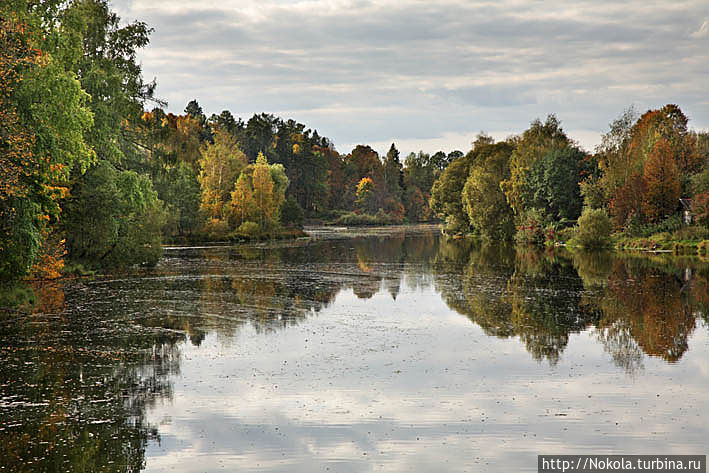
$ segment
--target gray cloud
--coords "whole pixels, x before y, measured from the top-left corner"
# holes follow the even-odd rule
[[[659,107],[666,103],[679,103],[696,128],[709,128],[709,107],[705,92],[709,79],[709,4],[701,0],[659,2],[541,1],[456,2],[319,0],[315,1],[272,1],[234,0],[191,2],[143,0],[120,0],[113,4],[125,20],[141,19],[155,28],[150,46],[141,53],[145,76],[158,78],[159,94],[170,101],[170,110],[180,112],[188,100],[196,97],[208,113],[227,109],[245,118],[263,110],[299,119],[339,143],[376,142],[394,139],[423,142],[452,134],[469,133],[471,139],[479,130],[522,132],[534,118],[556,113],[570,132],[583,130],[582,145],[593,146],[588,130],[605,131],[607,124],[632,103],[639,109]]]

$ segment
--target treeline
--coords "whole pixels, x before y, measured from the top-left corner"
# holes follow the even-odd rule
[[[445,222],[445,231],[452,234],[476,234],[486,239],[509,240],[534,244],[553,243],[559,240],[586,247],[610,245],[610,233],[631,237],[645,238],[660,234],[681,239],[707,239],[709,233],[709,133],[692,131],[687,128],[688,119],[676,105],[667,105],[658,110],[650,110],[638,118],[631,107],[612,123],[595,153],[584,152],[564,131],[555,115],[549,115],[545,121],[535,120],[522,134],[497,143],[486,135],[479,135],[470,152],[450,164],[433,185],[431,203],[433,209]],[[691,221],[683,222],[683,211]]]
[[[685,198],[702,226],[693,237],[700,235],[709,218],[709,137],[687,129],[687,119],[674,104],[648,113],[637,119],[630,110],[612,124],[596,154],[585,153],[567,136],[553,114],[544,122],[536,120],[523,134],[498,143],[481,134],[470,152],[411,153],[403,161],[394,143],[384,157],[364,144],[343,155],[336,151],[331,141],[298,122],[258,113],[245,122],[226,110],[208,117],[194,99],[180,116],[163,111],[166,104],[155,97],[155,82],[144,82],[135,52],[149,43],[150,28],[142,21],[123,25],[106,0],[5,0],[0,15],[0,281],[26,276],[53,277],[66,270],[65,260],[77,269],[157,263],[163,241],[268,238],[298,234],[304,219],[344,224],[379,224],[444,220],[446,232],[539,243],[573,235],[582,245],[604,244],[613,228],[638,236],[678,230],[678,198]]]
[[[144,114],[131,130],[134,147],[146,155],[144,171],[152,177],[160,199],[168,206],[170,220],[165,231],[171,237],[217,237],[244,233],[242,225],[252,226],[257,232],[277,232],[280,228],[300,225],[305,218],[344,223],[394,223],[427,221],[433,218],[429,203],[431,186],[447,164],[464,153],[458,151],[447,154],[412,153],[403,161],[394,143],[383,158],[369,146],[359,145],[346,155],[338,153],[329,139],[293,120],[285,120],[270,114],[256,114],[245,122],[227,110],[207,117],[197,101],[192,100],[181,115],[166,113],[159,106]],[[260,205],[252,169],[259,162],[271,166],[272,179],[279,195],[274,197],[275,206],[266,217],[253,217],[254,202]],[[254,227],[250,224],[263,221],[269,224]]]
[[[330,140],[296,122],[265,114],[255,115],[245,123],[226,111],[206,117],[196,100],[189,103],[181,116],[163,112],[166,104],[155,97],[155,82],[145,82],[135,52],[148,44],[151,30],[143,21],[123,25],[106,0],[6,0],[0,10],[0,268],[0,281],[26,276],[53,277],[66,270],[65,259],[77,269],[152,264],[160,258],[162,239],[184,240],[274,237],[296,231],[305,218],[348,223],[389,223],[427,220],[433,217],[428,204],[431,186],[447,163],[463,153],[411,154],[403,163],[394,145],[384,158],[367,146],[359,146],[346,155],[338,154]]]

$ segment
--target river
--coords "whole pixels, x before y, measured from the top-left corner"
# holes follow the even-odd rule
[[[562,249],[539,251],[444,240],[433,225],[360,230],[314,229],[312,239],[231,246],[171,247],[155,269],[32,285],[30,313],[0,312],[0,471],[15,472],[318,472],[536,471],[537,454],[706,454],[709,435],[709,264],[697,258],[573,253]]]

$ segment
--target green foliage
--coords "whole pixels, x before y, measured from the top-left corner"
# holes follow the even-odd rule
[[[14,279],[24,276],[28,273],[40,250],[43,222],[40,218],[40,209],[38,204],[29,199],[12,198],[7,200],[0,200],[0,214],[4,217],[0,224],[0,281]]]
[[[600,181],[597,177],[590,177],[579,182],[580,192],[583,198],[583,203],[585,207],[596,209],[605,208],[607,202],[606,201],[605,193]]]
[[[709,193],[709,162],[703,170],[699,172],[691,177],[691,189],[692,195],[696,195],[705,193]]]
[[[302,228],[304,219],[304,212],[293,197],[290,197],[286,199],[281,208],[280,222],[283,226],[288,227]]]
[[[92,116],[86,105],[88,97],[82,90],[73,73],[66,71],[56,57],[38,50],[46,36],[54,36],[55,26],[43,25],[43,8],[29,9],[24,2],[14,2],[0,17],[0,223],[0,280],[25,276],[40,257],[49,225],[55,224],[61,212],[59,203],[65,192],[71,166],[86,168],[94,155],[87,143],[85,135],[92,123]]]
[[[578,225],[573,238],[571,244],[586,248],[604,248],[610,246],[610,237],[613,227],[611,220],[605,211],[600,209],[590,209],[586,208],[583,212],[578,221]]]
[[[50,177],[55,179],[60,178],[66,179],[72,166],[76,165],[81,169],[86,169],[95,157],[93,151],[86,142],[88,131],[93,125],[93,115],[87,107],[89,97],[81,88],[73,73],[64,71],[61,65],[50,59],[48,65],[34,68],[26,74],[15,96],[22,123],[36,135],[34,153],[38,157],[48,157],[55,170],[62,172],[58,175]]]
[[[522,187],[521,202],[524,208],[536,207],[544,210],[547,215],[554,220],[565,219],[577,219],[581,212],[582,201],[579,184],[584,153],[577,148],[569,147],[552,149],[534,161],[529,168],[524,178],[524,183]]]
[[[630,219],[624,230],[625,234],[630,237],[639,237],[646,238],[656,233],[669,232],[673,232],[679,230],[682,226],[682,219],[680,215],[673,215],[655,224],[643,223],[638,219]]]
[[[503,189],[510,205],[516,215],[521,215],[526,209],[525,201],[530,196],[527,189],[529,172],[535,162],[556,149],[561,149],[573,146],[572,142],[566,135],[561,127],[560,121],[551,113],[543,124],[539,119],[533,121],[530,126],[515,143],[515,147],[510,159],[510,177],[502,183]],[[578,174],[574,177],[578,179]]]
[[[533,245],[542,245],[546,239],[546,230],[549,223],[548,217],[541,209],[535,208],[531,208],[524,211],[521,216],[519,225],[517,227],[517,231],[514,238],[517,243]]]
[[[556,237],[557,241],[565,243],[572,239],[576,235],[577,227],[572,226],[561,229],[556,233]]]
[[[403,186],[406,190],[405,200],[406,214],[411,221],[425,221],[429,219],[431,213],[430,202],[432,189],[436,176],[441,171],[437,167],[436,163],[429,154],[420,151],[416,154],[412,152],[405,160],[403,172]]]
[[[709,228],[701,225],[693,225],[689,226],[684,226],[672,232],[672,237],[674,240],[685,241],[699,241],[709,239]]]
[[[184,162],[180,162],[176,165],[158,170],[153,180],[153,184],[158,194],[158,198],[165,203],[165,208],[167,219],[163,232],[168,235],[189,236],[198,228],[200,222],[199,209],[201,194],[200,184],[191,166]]]
[[[445,220],[445,231],[450,234],[461,233],[466,233],[470,231],[468,216],[463,207],[461,196],[464,187],[469,173],[470,166],[474,159],[474,151],[470,151],[466,156],[457,159],[450,164],[442,173],[433,185],[430,203],[432,209],[441,218]]]
[[[462,192],[462,202],[471,227],[485,239],[504,240],[511,240],[515,230],[513,213],[500,186],[501,181],[509,177],[509,160],[512,149],[511,143],[503,142],[497,144],[488,143],[477,143],[475,150],[477,156],[470,168],[470,172]]]
[[[259,236],[261,233],[261,229],[258,223],[249,221],[246,221],[241,224],[237,230],[237,235],[248,238],[253,238]]]
[[[165,222],[165,214],[148,177],[131,171],[118,171],[109,162],[103,161],[88,171],[67,202],[67,217],[62,222],[68,233],[67,248],[71,259],[89,266],[118,267],[139,264],[151,265],[156,263],[161,254],[161,229]]]
[[[353,212],[349,212],[339,216],[333,223],[337,225],[358,226],[390,225],[391,224],[401,223],[401,220],[387,213],[380,209],[375,215],[367,214],[358,214]]]

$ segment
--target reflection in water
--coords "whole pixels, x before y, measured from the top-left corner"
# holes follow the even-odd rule
[[[653,258],[492,246],[439,238],[437,231],[426,227],[392,232],[367,231],[356,234],[325,233],[315,240],[230,247],[169,249],[157,270],[90,280],[71,281],[27,289],[14,289],[0,295],[3,307],[30,301],[33,305],[32,315],[5,309],[0,314],[0,471],[30,471],[123,472],[144,470],[150,445],[170,445],[148,413],[174,401],[175,378],[182,376],[183,351],[195,352],[211,335],[234,356],[255,349],[245,337],[269,336],[329,310],[326,324],[320,327],[323,341],[329,333],[353,343],[360,323],[401,333],[361,340],[355,346],[363,359],[381,351],[407,349],[415,381],[438,382],[430,373],[438,356],[448,364],[457,347],[448,345],[449,353],[429,353],[426,325],[414,325],[416,315],[441,298],[451,310],[463,315],[492,340],[518,339],[537,365],[557,369],[574,333],[591,332],[621,371],[639,377],[648,358],[676,364],[689,350],[691,337],[700,323],[706,325],[709,302],[709,265],[694,259]],[[393,415],[375,422],[368,420],[361,428],[385,437],[397,429],[411,443],[417,438],[413,431],[406,433]],[[349,363],[321,347],[312,365],[342,370]],[[439,424],[436,434],[454,438],[471,427],[470,418],[457,424]],[[394,362],[382,363],[383,369],[364,382],[387,389]],[[313,374],[312,385],[303,380],[283,379],[279,382],[303,387],[298,396],[308,396],[323,381]],[[458,403],[468,394],[453,387],[439,394],[445,402]],[[423,390],[400,402],[427,405],[432,394]],[[527,435],[508,422],[501,422],[497,436]],[[508,415],[492,401],[481,417]],[[311,425],[292,426],[292,435],[313,435]],[[347,409],[338,406],[332,413],[355,423]],[[368,306],[367,322],[350,314]],[[348,390],[365,395],[364,386],[354,383]],[[199,380],[198,393],[216,380]],[[255,436],[260,425],[241,426]],[[398,316],[373,315],[379,311],[396,311]],[[428,330],[432,336],[443,329],[434,324]],[[330,425],[330,435],[341,436],[343,432]],[[356,373],[339,381],[349,385]],[[484,350],[466,356],[486,357]],[[249,410],[247,393],[241,409]]]
[[[148,440],[157,438],[157,430],[145,420],[146,410],[160,397],[169,397],[171,393],[170,376],[177,372],[179,356],[176,343],[184,338],[180,334],[152,330],[134,325],[134,321],[118,307],[96,298],[96,291],[86,291],[87,287],[63,288],[55,284],[35,288],[39,312],[30,316],[15,312],[1,313],[2,345],[0,349],[0,384],[2,391],[0,402],[0,471],[87,472],[140,471],[145,465],[144,453]]]

